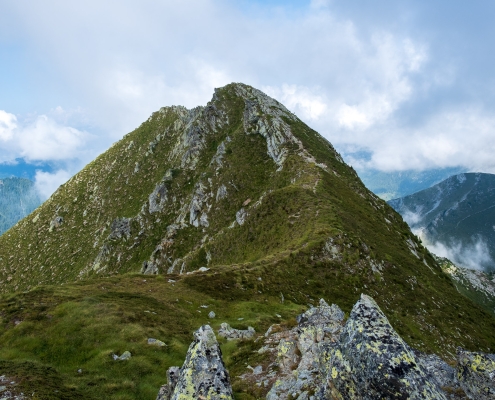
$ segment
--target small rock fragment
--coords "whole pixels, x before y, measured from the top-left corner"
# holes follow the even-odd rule
[[[152,345],[162,347],[167,345],[162,341],[157,339],[152,338],[148,338],[147,343],[149,344],[147,345]]]

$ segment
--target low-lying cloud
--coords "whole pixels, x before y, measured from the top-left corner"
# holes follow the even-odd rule
[[[59,170],[53,173],[41,171],[37,171],[35,177],[34,181],[36,190],[43,201],[47,199],[56,191],[59,186],[67,181],[72,176],[71,172],[64,170]]]
[[[495,263],[490,254],[489,248],[486,242],[481,238],[477,238],[473,242],[468,244],[457,241],[448,244],[437,241],[433,243],[423,242],[428,249],[430,251],[438,256],[447,258],[456,264],[462,267],[477,270],[493,270],[495,267]]]

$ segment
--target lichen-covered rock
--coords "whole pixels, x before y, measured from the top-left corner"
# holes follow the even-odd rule
[[[328,368],[329,353],[339,336],[345,314],[335,305],[329,306],[322,298],[318,307],[313,307],[297,317],[298,326],[288,332],[272,334],[273,337],[280,337],[276,352],[276,361],[278,372],[274,383],[267,395],[267,400],[295,398],[302,399],[310,399],[312,395],[322,397],[322,389],[325,385]]]
[[[445,395],[436,382],[431,380],[422,365],[416,359],[412,350],[393,329],[386,317],[372,298],[363,294],[360,300],[355,304],[343,330],[337,348],[332,352],[331,361],[331,367],[328,378],[327,394],[328,398],[345,399],[446,399]]]
[[[193,334],[195,338],[188,350],[184,364],[180,370],[174,369],[169,369],[168,373],[168,384],[163,386],[158,395],[157,400],[186,400],[195,399],[226,400],[233,399],[233,395],[229,375],[223,363],[221,351],[213,331],[209,325],[204,325]]]
[[[249,326],[247,330],[241,330],[233,328],[227,323],[222,323],[220,328],[218,332],[219,332],[219,336],[226,338],[229,340],[240,339],[249,339],[253,337],[255,333],[254,328]]]
[[[484,400],[495,399],[495,354],[488,354],[477,352],[471,352],[458,348],[457,353],[457,377],[463,389],[470,399]]]
[[[437,381],[438,386],[450,393],[464,393],[456,376],[456,369],[448,364],[438,356],[434,354],[425,354],[415,349],[414,353],[417,360],[429,375],[431,380]]]
[[[172,366],[167,371],[167,383],[163,385],[160,389],[158,394],[156,400],[170,400],[172,394],[176,386],[179,376],[180,372],[180,368],[176,366]]]

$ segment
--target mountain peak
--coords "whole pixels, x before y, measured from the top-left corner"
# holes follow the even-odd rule
[[[166,276],[166,283],[222,300],[235,302],[243,300],[261,304],[276,299],[278,303],[309,304],[316,296],[327,298],[349,310],[361,292],[370,293],[412,346],[448,354],[455,352],[455,338],[438,343],[422,332],[425,325],[438,334],[449,331],[448,319],[438,318],[438,308],[454,313],[453,304],[466,310],[470,303],[457,292],[435,261],[402,220],[388,205],[366,189],[352,168],[346,165],[330,143],[275,100],[258,90],[236,82],[216,90],[208,105],[189,110],[180,106],[162,108],[69,180],[44,204],[0,238],[0,290],[4,292],[25,291],[44,284],[59,284],[134,273]],[[492,344],[490,319],[481,310],[471,311],[480,315],[477,333],[473,333],[473,322],[466,320],[458,324],[460,332],[469,332],[473,346],[484,349]],[[422,298],[424,305],[417,304],[416,298]]]

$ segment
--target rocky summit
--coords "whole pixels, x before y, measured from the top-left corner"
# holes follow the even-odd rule
[[[328,387],[325,393],[342,393],[349,387],[356,393],[377,390],[378,382],[386,382],[388,393],[404,390],[403,378],[430,394],[436,390],[418,364],[416,354],[436,355],[426,365],[442,365],[444,380],[452,374],[446,363],[456,363],[458,348],[490,354],[495,350],[495,317],[456,290],[456,286],[395,210],[365,188],[353,169],[345,164],[331,144],[277,101],[247,85],[235,83],[216,90],[209,104],[189,110],[182,106],[163,107],[63,185],[46,202],[0,237],[0,374],[13,379],[19,392],[56,393],[71,398],[153,399],[169,375],[170,383],[162,390],[173,396],[185,387],[208,397],[219,388],[231,387],[233,398],[251,399],[278,396],[285,391],[313,395],[312,388]],[[396,354],[396,361],[369,358],[352,338],[356,338],[371,345],[379,357],[385,352]],[[215,333],[230,381],[213,373],[222,369],[208,325]],[[391,335],[391,325],[401,338],[382,346],[373,339]],[[191,336],[201,326],[193,346],[201,357],[187,357]],[[363,377],[362,365],[374,365],[374,379]],[[328,382],[330,364],[338,376]],[[319,297],[338,306],[318,305]],[[200,358],[204,367],[196,368],[193,360]],[[349,324],[360,319],[363,330]],[[276,361],[279,371],[267,367]],[[276,342],[281,351],[271,352]],[[204,378],[205,386],[196,386]]]

